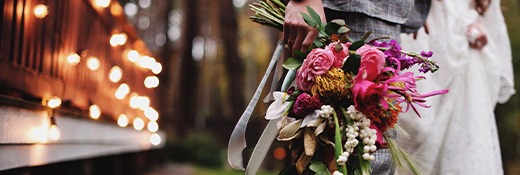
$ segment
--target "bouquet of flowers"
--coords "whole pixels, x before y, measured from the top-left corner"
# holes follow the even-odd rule
[[[319,35],[307,53],[293,50],[294,57],[289,58],[283,63],[283,67],[289,70],[282,91],[273,92],[274,101],[267,110],[265,119],[276,121],[277,140],[287,142],[296,164],[286,168],[279,174],[371,174],[370,162],[376,158],[371,154],[380,149],[390,149],[394,162],[398,167],[407,168],[417,175],[420,171],[407,154],[398,147],[384,132],[392,128],[403,132],[396,123],[399,113],[407,112],[410,108],[417,113],[416,106],[430,107],[424,104],[425,98],[445,93],[449,90],[442,90],[421,94],[416,89],[416,82],[425,78],[410,72],[401,72],[419,64],[421,73],[434,72],[438,69],[438,65],[430,59],[432,52],[415,53],[403,51],[396,41],[382,42],[378,39],[367,41],[370,31],[360,41],[352,41],[348,36],[349,30],[343,20],[339,19],[323,24],[318,14],[308,7],[308,14],[302,13],[305,22],[318,30]],[[251,6],[257,13],[253,20],[279,29],[283,22],[284,3],[276,0],[266,0]],[[288,84],[295,84],[287,89]],[[406,109],[400,108],[406,104]]]

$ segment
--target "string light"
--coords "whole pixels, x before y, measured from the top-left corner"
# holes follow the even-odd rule
[[[36,5],[34,9],[34,15],[38,18],[42,19],[46,17],[48,13],[47,6],[46,6],[42,4],[38,4],[40,5]]]
[[[123,11],[123,9],[119,3],[116,3],[112,5],[110,9],[110,12],[115,16],[117,16],[122,15]]]
[[[94,57],[91,57],[87,59],[87,66],[90,70],[94,71],[99,69],[100,65],[100,62],[98,58]]]
[[[91,105],[89,108],[90,113],[90,117],[94,119],[98,119],[99,118],[101,114],[100,107],[98,105],[94,104],[95,105]]]
[[[115,94],[116,98],[122,100],[120,99],[124,99],[126,95],[130,92],[129,86],[125,83],[122,83],[118,88],[118,89]]]
[[[130,98],[129,102],[131,107],[134,109],[138,108],[139,106],[139,96],[135,95],[131,95]]]
[[[156,88],[159,84],[159,79],[155,76],[148,76],[147,78],[146,76],[144,83],[145,87],[150,88]]]
[[[53,123],[49,129],[49,135],[48,135],[51,141],[55,141],[59,140],[60,136],[61,138],[61,133],[58,127],[54,124]]]
[[[127,57],[131,62],[135,62],[139,60],[139,54],[136,50],[132,50],[128,52]]]
[[[126,34],[122,33],[124,34],[114,34],[111,36],[110,43],[112,46],[123,45],[126,43],[127,38]]]
[[[159,127],[156,121],[150,121],[147,126],[148,130],[151,132],[157,132]]]
[[[95,2],[97,6],[99,6],[105,8],[109,6],[111,1],[109,0],[96,0]]]
[[[145,117],[146,117],[152,121],[154,121],[158,120],[159,115],[157,111],[153,108],[149,107],[145,109],[144,112]]]
[[[155,63],[155,59],[148,56],[143,56],[139,58],[138,62],[139,66],[142,66],[140,67],[151,69],[152,67]]]
[[[54,115],[54,111],[49,112],[50,117],[50,121],[51,125],[48,131],[48,136],[51,141],[56,141],[61,137],[61,133],[58,127],[57,128],[56,120]]]
[[[110,71],[109,75],[109,79],[113,82],[114,82],[114,83],[119,81],[122,77],[122,69],[120,67],[116,66],[114,66]]]
[[[55,108],[60,106],[62,101],[59,97],[56,96],[52,98],[47,102],[47,106],[51,108]]]
[[[118,122],[117,120],[119,126],[122,127],[126,127],[128,124],[128,119],[126,115],[124,114],[120,114],[118,118]]]
[[[69,55],[67,58],[67,59],[70,65],[71,64],[73,66],[77,65],[80,61],[80,56],[77,54],[76,53]]]
[[[148,108],[149,108],[150,102],[149,98],[145,96],[141,96],[139,97],[138,98],[138,108],[142,109],[140,110],[144,110]]]
[[[151,69],[154,74],[159,74],[162,70],[162,66],[159,62],[155,62],[157,63],[153,64]]]
[[[161,142],[161,137],[156,133],[155,133],[151,135],[150,139],[150,143],[153,145],[155,145],[155,146],[160,144]]]
[[[133,122],[134,129],[138,130],[139,131],[143,129],[144,127],[144,122],[140,117],[139,119],[138,117],[134,119]]]

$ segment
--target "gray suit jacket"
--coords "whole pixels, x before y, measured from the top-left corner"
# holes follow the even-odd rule
[[[361,13],[374,18],[380,19],[384,21],[401,25],[401,32],[412,33],[418,30],[424,23],[428,14],[431,3],[431,0],[322,0],[324,7],[332,10],[346,12],[357,13]]]

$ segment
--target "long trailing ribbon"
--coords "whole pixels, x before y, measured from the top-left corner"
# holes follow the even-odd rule
[[[269,75],[274,67],[277,60],[281,55],[284,47],[284,43],[283,40],[280,40],[272,57],[269,65],[252,99],[246,109],[237,123],[230,138],[228,146],[228,161],[231,166],[235,169],[240,170],[244,170],[242,152],[246,147],[245,134],[245,130],[250,117],[260,97],[260,95]]]
[[[249,161],[246,171],[246,175],[252,175],[256,174],[268,151],[278,132],[277,128],[277,124],[280,119],[279,117],[278,119],[270,120],[263,132],[253,151],[252,155]],[[281,91],[284,92],[286,91],[293,81],[295,76],[295,69],[291,69],[287,74],[282,85]]]

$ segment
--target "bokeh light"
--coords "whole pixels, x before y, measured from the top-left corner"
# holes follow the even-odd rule
[[[100,117],[101,113],[100,107],[98,105],[94,104],[95,105],[91,105],[89,108],[90,117],[94,119],[98,119]]]
[[[134,129],[138,130],[139,131],[143,129],[144,127],[144,121],[140,118],[138,117],[133,120],[133,125]]]
[[[128,119],[126,115],[124,114],[120,114],[118,118],[118,121],[117,122],[120,127],[126,127],[128,124]]]

